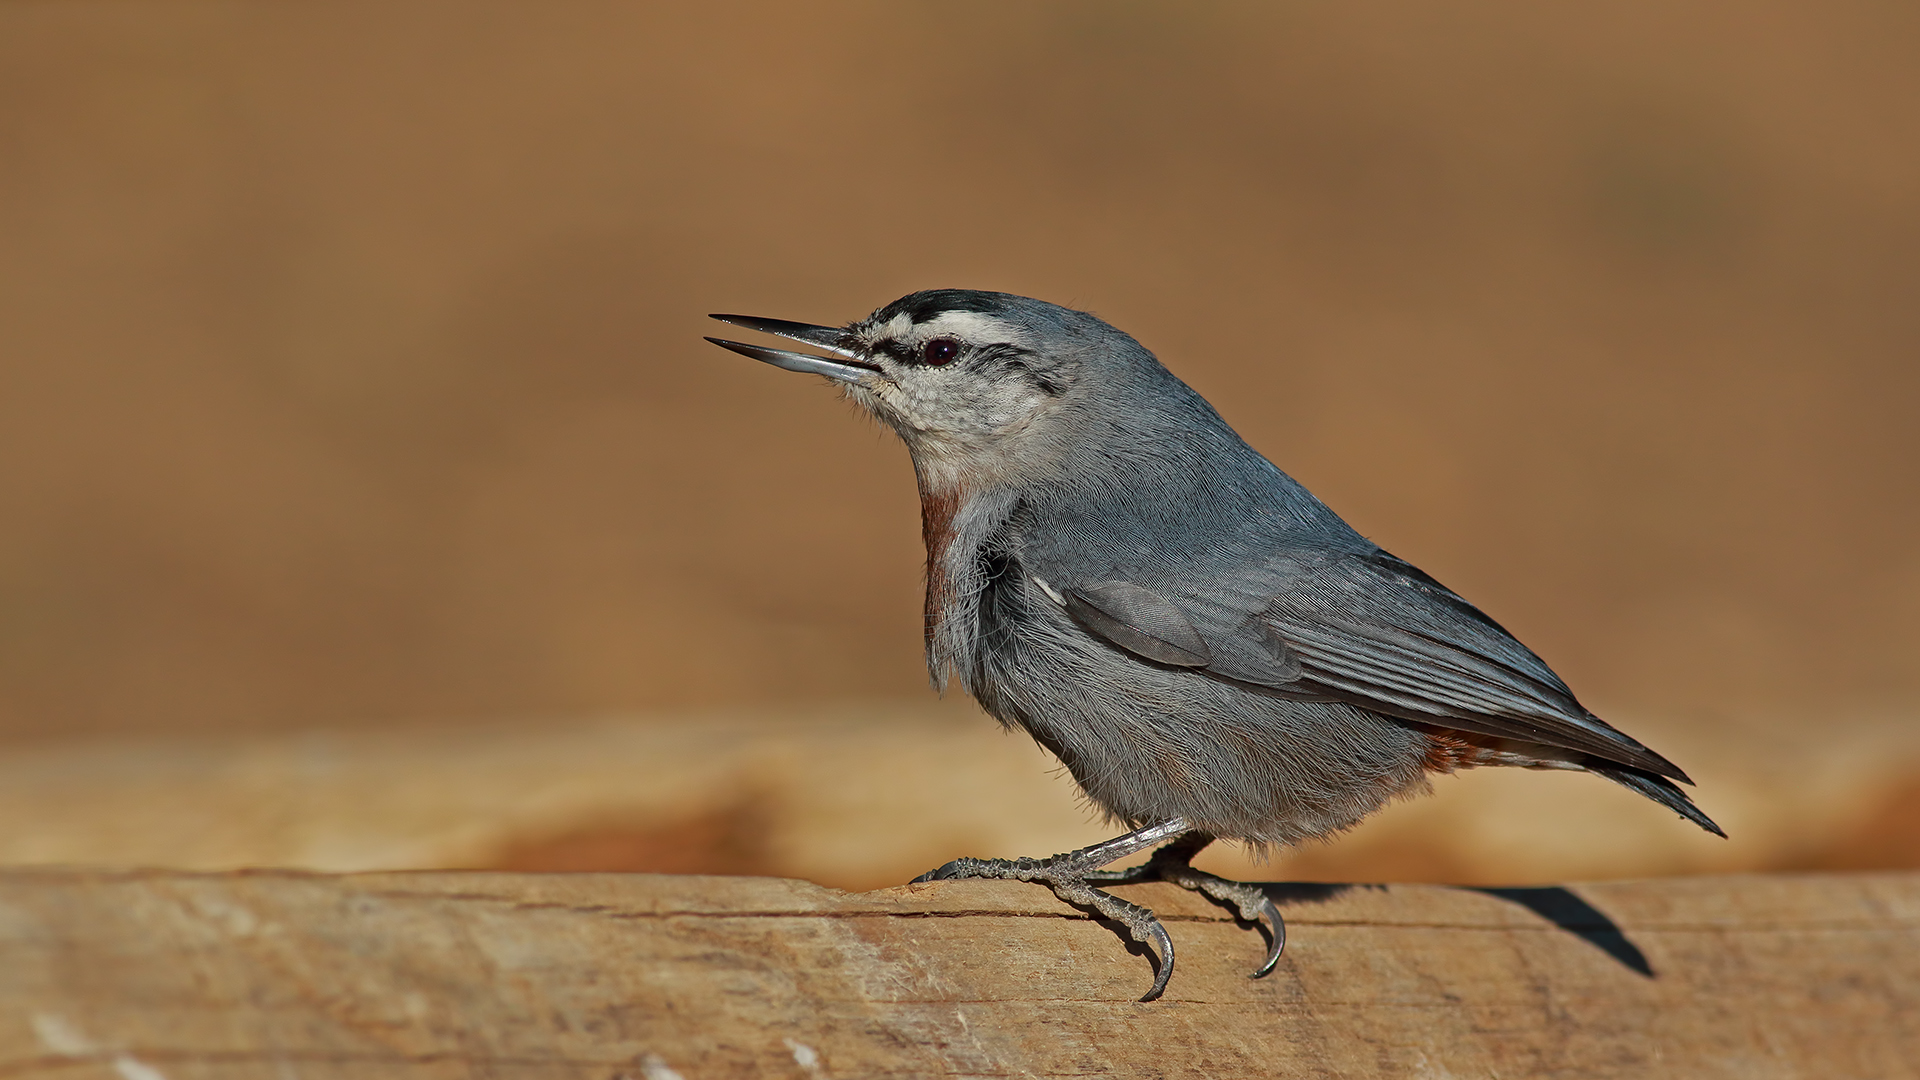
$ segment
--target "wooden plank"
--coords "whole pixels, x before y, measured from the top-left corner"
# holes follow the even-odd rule
[[[1137,1004],[1152,969],[1108,928],[1027,885],[960,881],[851,895],[792,880],[651,875],[365,874],[11,871],[0,875],[0,1077],[117,1078],[611,1078],[1007,1076],[1600,1077],[1907,1077],[1920,1061],[1920,873],[1696,878],[1505,891],[1423,886],[1275,886],[1293,931],[1280,970],[1262,982],[1246,978],[1262,939],[1204,900],[1160,884],[1121,891],[1162,911],[1181,953],[1165,1000]]]

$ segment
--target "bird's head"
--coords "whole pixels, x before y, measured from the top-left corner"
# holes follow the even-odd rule
[[[848,396],[900,434],[911,451],[924,485],[936,489],[971,488],[1038,474],[1073,440],[1073,417],[1104,370],[1127,363],[1115,350],[1146,354],[1132,339],[1091,316],[1041,301],[999,293],[962,290],[930,290],[909,295],[844,328],[737,315],[711,316],[726,323],[803,342],[831,355],[823,356],[711,338],[712,343],[787,370],[822,375],[844,386]]]

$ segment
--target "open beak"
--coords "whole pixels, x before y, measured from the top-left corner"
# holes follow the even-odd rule
[[[727,314],[712,314],[711,318],[733,325],[802,342],[830,352],[842,359],[832,359],[810,354],[747,344],[711,337],[706,338],[709,342],[740,354],[786,370],[821,375],[843,382],[859,382],[866,374],[880,370],[847,345],[847,333],[843,329],[767,318]]]

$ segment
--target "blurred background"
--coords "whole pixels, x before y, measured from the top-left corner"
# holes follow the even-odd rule
[[[1597,712],[1682,763],[1734,840],[1722,843],[1597,778],[1503,772],[1440,779],[1436,798],[1396,807],[1342,841],[1248,869],[1221,852],[1215,867],[1276,877],[1503,882],[1737,870],[1920,865],[1920,6],[1890,1],[1344,3],[236,3],[16,1],[0,6],[0,863],[357,868],[450,866],[781,873],[860,889],[896,882],[956,855],[1046,854],[1108,835],[1045,756],[959,700],[934,701],[920,655],[920,526],[907,454],[820,381],[778,372],[703,344],[709,310],[839,323],[924,286],[1005,289],[1095,311],[1153,349],[1261,449],[1369,535],[1469,597],[1545,656]]]

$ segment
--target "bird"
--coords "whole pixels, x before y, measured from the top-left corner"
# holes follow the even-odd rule
[[[1090,313],[1000,291],[935,289],[913,292],[841,327],[722,313],[711,318],[818,349],[811,353],[707,337],[715,345],[789,371],[823,376],[905,442],[919,491],[925,560],[925,653],[936,690],[954,680],[1004,727],[1025,732],[1062,763],[1087,799],[1126,833],[1102,844],[1045,858],[958,858],[915,880],[1008,879],[1047,884],[1061,900],[1110,920],[1151,951],[1155,977],[1142,1002],[1162,996],[1174,970],[1174,942],[1154,913],[1100,887],[1156,879],[1198,891],[1264,931],[1268,951],[1254,978],[1274,971],[1287,937],[1280,912],[1262,887],[1198,871],[1189,861],[1215,839],[1242,842],[1261,852],[1334,836],[1395,799],[1430,791],[1430,776],[1489,766],[1583,771],[1611,779],[1720,837],[1727,835],[1679,786],[1693,781],[1675,764],[1592,714],[1542,660],[1486,614],[1424,572],[1373,543],[1240,437],[1211,405],[1131,336]],[[1140,867],[1102,868],[1154,848]]]

